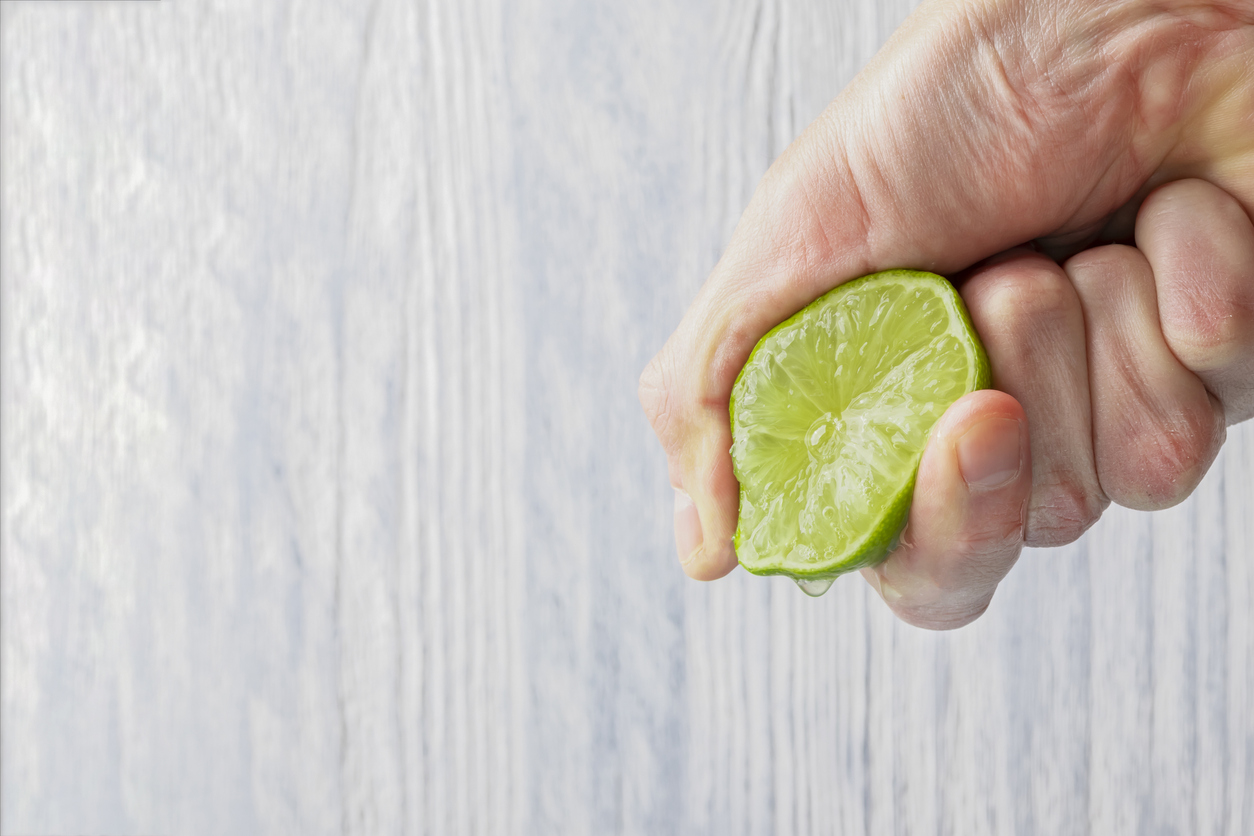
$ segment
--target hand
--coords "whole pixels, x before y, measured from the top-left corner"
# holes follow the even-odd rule
[[[1024,545],[1059,545],[1079,537],[1111,500],[1137,508],[1164,508],[1190,493],[1215,456],[1227,426],[1254,415],[1254,27],[1254,0],[1209,3],[1076,0],[941,1],[922,4],[870,64],[766,173],[720,261],[674,333],[640,378],[640,399],[665,451],[676,490],[676,543],[689,576],[714,579],[732,570],[739,489],[732,471],[727,406],[732,383],[756,341],[774,325],[836,285],[875,270],[906,266],[954,276],[974,265],[960,287],[989,353],[996,391],[976,392],[957,402],[937,424],[921,462],[910,519],[899,549],[866,575],[898,616],[933,629],[961,626],[981,614]],[[1011,247],[1036,240],[1036,247],[1065,263]],[[1135,246],[1085,246],[1135,235]]]

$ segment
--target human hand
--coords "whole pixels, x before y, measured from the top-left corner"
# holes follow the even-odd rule
[[[676,541],[688,575],[711,580],[732,570],[739,487],[732,472],[727,404],[734,379],[757,340],[775,324],[848,278],[904,266],[952,275],[998,253],[969,271],[961,290],[988,351],[997,391],[976,392],[957,402],[938,422],[921,462],[910,519],[899,549],[866,575],[897,614],[913,624],[937,628],[961,626],[981,614],[1024,545],[1058,545],[1077,538],[1111,501],[1143,509],[1166,507],[1192,492],[1222,443],[1224,427],[1254,415],[1254,34],[1254,4],[1073,0],[1058,2],[947,0],[923,4],[868,66],[767,172],[717,266],[675,332],[641,377],[640,399],[666,452],[676,500]],[[1064,264],[1008,247],[1031,241]],[[1085,246],[1135,235],[1136,246]]]

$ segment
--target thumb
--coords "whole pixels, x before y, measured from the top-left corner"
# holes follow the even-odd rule
[[[1004,393],[986,390],[971,393],[952,405],[935,427],[920,465],[909,520],[899,547],[882,564],[862,571],[893,611],[909,624],[934,629],[950,629],[966,625],[985,611],[996,588],[1018,558],[1024,543],[1024,528],[1032,481],[1027,419],[1019,403]]]

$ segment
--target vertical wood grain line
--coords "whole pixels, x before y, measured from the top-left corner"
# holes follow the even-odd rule
[[[510,833],[520,821],[516,783],[524,776],[506,771],[516,762],[517,728],[513,711],[519,694],[517,582],[514,567],[518,560],[517,493],[506,489],[517,484],[518,435],[503,432],[504,416],[512,414],[509,377],[518,360],[507,360],[506,351],[517,352],[516,327],[503,323],[502,303],[510,300],[509,277],[503,273],[499,246],[503,236],[493,200],[499,193],[501,125],[497,123],[500,72],[491,63],[499,53],[496,4],[431,4],[426,9],[425,34],[432,70],[427,130],[433,144],[424,162],[434,198],[430,220],[438,257],[436,274],[425,279],[434,284],[434,317],[427,311],[425,348],[437,358],[427,366],[439,378],[427,388],[439,408],[427,415],[440,426],[425,435],[433,457],[439,455],[439,466],[424,473],[428,495],[439,504],[443,528],[422,564],[430,569],[424,595],[434,643],[428,692],[438,710],[427,718],[430,811],[421,832]]]
[[[370,27],[358,119],[352,255],[345,306],[345,408],[350,416],[345,453],[344,645],[346,833],[515,833],[520,817],[516,704],[519,697],[517,570],[520,514],[515,490],[521,431],[503,428],[517,377],[517,325],[507,321],[511,293],[499,244],[504,239],[492,197],[500,194],[501,142],[496,5],[380,1]]]

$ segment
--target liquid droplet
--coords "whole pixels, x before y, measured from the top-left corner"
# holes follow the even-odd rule
[[[797,585],[808,595],[812,597],[818,597],[824,594],[831,587],[834,582],[834,578],[808,580],[804,579],[796,579]]]

